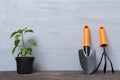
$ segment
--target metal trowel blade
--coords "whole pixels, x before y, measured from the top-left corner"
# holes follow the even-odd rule
[[[96,65],[96,54],[95,50],[91,49],[89,55],[90,56],[86,56],[84,51],[85,50],[81,49],[79,51],[79,57],[81,66],[84,72],[84,73],[88,74],[92,74],[90,73],[94,72]]]

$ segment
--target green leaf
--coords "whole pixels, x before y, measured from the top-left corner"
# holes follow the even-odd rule
[[[25,48],[21,49],[22,51],[21,50],[22,54],[20,55],[25,56],[26,56],[27,50],[28,49]]]
[[[30,48],[22,48],[21,50],[21,54],[22,56],[26,56],[27,54],[31,55],[32,51],[32,49]]]
[[[11,39],[17,32],[16,31],[12,33],[10,37]]]
[[[16,39],[14,43],[16,47],[19,45],[20,40],[18,38],[17,41]]]
[[[36,46],[37,46],[37,44],[35,40],[31,39],[28,40],[28,41],[31,45]]]
[[[15,40],[18,40],[20,36],[19,34],[15,36]]]
[[[27,48],[27,52],[30,56],[32,52],[32,49],[31,48]]]
[[[30,30],[26,30],[25,33],[29,32],[34,33],[33,30],[29,29]]]
[[[15,45],[14,48],[12,49],[12,53],[13,55],[17,47]]]
[[[22,31],[24,30],[20,29],[16,32],[22,34],[24,32]]]

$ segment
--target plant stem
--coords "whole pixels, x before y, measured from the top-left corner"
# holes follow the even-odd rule
[[[23,46],[25,49],[25,44],[23,34],[22,32],[22,40]]]

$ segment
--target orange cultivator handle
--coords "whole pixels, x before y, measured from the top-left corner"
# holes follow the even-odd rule
[[[84,45],[82,46],[86,47],[86,46],[90,47],[90,31],[89,26],[85,25],[87,26],[84,26]]]
[[[106,37],[106,33],[104,27],[100,27],[99,29],[100,37],[100,47],[107,47],[108,45]]]

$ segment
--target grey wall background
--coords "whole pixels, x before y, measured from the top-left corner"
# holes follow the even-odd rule
[[[81,49],[83,44],[83,27],[86,23],[90,26],[91,32],[91,40],[92,48],[96,49],[97,55],[97,64],[99,60],[100,59],[102,50],[99,46],[99,34],[98,30],[99,26],[104,25],[107,33],[108,40],[109,46],[107,50],[108,50],[108,54],[113,62],[115,70],[120,70],[120,40],[119,36],[120,32],[120,1],[118,0],[0,0],[0,53],[0,71],[9,70],[16,70],[16,67],[14,58],[16,55],[13,56],[11,53],[11,50],[13,46],[13,40],[9,38],[10,34],[14,31],[20,28],[28,27],[34,30],[35,32],[32,36],[26,35],[27,38],[34,38],[38,42],[38,46],[37,48],[33,48],[33,54],[36,58],[35,63],[35,69],[40,70],[81,70],[78,57],[78,49]],[[108,64],[108,68],[106,69],[110,69],[110,64]],[[99,69],[103,69],[103,65]]]

